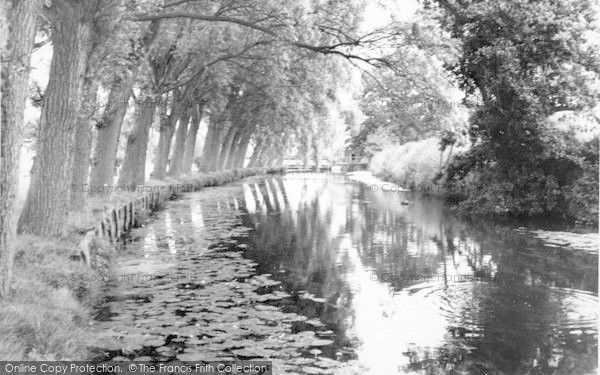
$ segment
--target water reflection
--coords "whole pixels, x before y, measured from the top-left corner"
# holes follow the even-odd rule
[[[287,310],[318,318],[335,333],[336,347],[328,354],[358,362],[364,369],[362,373],[502,373],[513,374],[536,373],[592,373],[597,367],[597,256],[568,249],[544,246],[540,241],[505,226],[482,222],[467,222],[450,215],[437,200],[418,197],[405,193],[373,193],[364,185],[346,182],[340,177],[321,175],[290,175],[244,186],[244,225],[252,227],[245,256],[258,262],[259,273],[271,273],[294,297],[281,302]],[[409,206],[401,205],[404,200],[412,201]]]

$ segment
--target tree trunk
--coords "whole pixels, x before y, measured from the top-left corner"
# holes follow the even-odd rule
[[[208,129],[203,149],[200,166],[200,170],[203,172],[213,171],[216,170],[216,163],[220,145],[219,143],[221,130],[219,122],[210,120],[209,124]]]
[[[185,143],[185,148],[182,165],[182,174],[190,174],[192,165],[194,160],[194,151],[195,151],[197,135],[202,117],[203,107],[202,103],[194,110],[189,129]]]
[[[259,141],[255,144],[252,155],[249,162],[248,167],[253,168],[259,166],[260,159],[262,151],[261,142]]]
[[[219,156],[218,162],[217,164],[218,170],[222,170],[226,168],[228,159],[233,143],[235,137],[237,133],[237,128],[232,124],[231,124],[223,140],[223,142]]]
[[[213,171],[221,169],[220,166],[220,161],[221,141],[223,128],[225,124],[229,123],[229,117],[231,110],[235,107],[236,99],[238,94],[239,88],[235,87],[231,87],[231,92],[228,98],[225,108],[219,113],[211,116],[209,123],[209,128],[205,142],[202,157],[202,171]]]
[[[313,138],[312,141],[313,161],[315,165],[314,167],[316,172],[320,171],[319,170],[320,149],[317,141],[316,138]]]
[[[109,185],[113,184],[116,171],[116,158],[123,121],[127,112],[128,104],[139,69],[136,64],[125,78],[115,76],[108,99],[107,105],[100,121],[96,126],[97,132],[97,136],[91,174],[90,185],[94,187]],[[89,189],[95,191],[99,189]]]
[[[27,197],[19,222],[19,230],[42,235],[62,235],[65,231],[69,205],[69,191],[72,174],[74,139],[78,118],[77,104],[82,96],[84,75],[91,45],[92,16],[95,12],[93,7],[97,6],[96,1],[86,0],[75,2],[63,0],[52,1],[51,14],[53,49],[53,54],[48,83],[41,112],[37,152],[33,167],[33,172]]]
[[[240,144],[236,162],[235,163],[234,168],[243,168],[245,163],[246,155],[248,148],[250,139],[250,135],[246,135],[241,141]]]
[[[170,161],[168,175],[172,177],[178,177],[181,175],[185,143],[190,119],[190,111],[188,108],[181,117],[179,123],[177,130],[177,134],[174,147],[173,154]]]
[[[145,170],[147,149],[149,134],[157,102],[157,101],[148,95],[143,102],[138,104],[135,126],[128,136],[124,160],[119,177],[119,186],[127,186],[133,188],[145,182]]]
[[[16,227],[16,211],[15,206],[17,194],[24,111],[28,90],[28,81],[31,55],[36,27],[36,21],[42,4],[41,0],[22,0],[18,2],[0,1],[0,184],[0,298],[9,296],[15,247]]]
[[[226,163],[224,167],[224,169],[233,169],[237,160],[238,154],[240,150],[240,144],[242,137],[242,131],[237,130],[234,135],[231,148],[226,159]]]
[[[85,103],[80,112],[75,134],[75,144],[73,170],[73,174],[71,182],[70,210],[80,210],[84,205],[87,189],[82,188],[88,181],[89,177],[92,140],[92,117],[96,110],[96,101],[99,82],[93,79],[96,77],[87,77],[84,86],[84,93]]]
[[[156,148],[153,169],[151,176],[156,179],[164,179],[166,173],[170,150],[173,136],[175,132],[176,123],[178,118],[177,116],[172,115],[165,119],[166,120],[161,119],[161,125],[159,129],[159,141]]]

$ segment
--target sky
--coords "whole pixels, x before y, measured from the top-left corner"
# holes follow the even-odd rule
[[[399,21],[410,21],[419,7],[417,0],[398,0],[394,1],[390,0],[370,0],[365,10],[363,28],[367,30],[374,28],[383,26],[389,23],[393,17]]]

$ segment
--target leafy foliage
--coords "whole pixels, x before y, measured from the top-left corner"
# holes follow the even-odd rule
[[[451,77],[443,68],[443,61],[452,61],[455,57],[456,43],[440,30],[439,25],[431,19],[423,18],[414,23],[398,25],[397,32],[403,35],[403,39],[389,58],[393,65],[393,69],[383,69],[372,73],[367,70],[363,76],[363,95],[359,106],[366,117],[358,129],[353,129],[352,139],[350,147],[358,154],[372,155],[388,145],[413,141],[430,137],[442,129],[460,129],[465,122],[464,117],[466,110],[460,102],[460,95]]]
[[[470,151],[458,158],[448,170],[448,184],[452,185],[468,176],[474,184],[463,206],[478,211],[523,215],[566,214],[567,198],[565,192],[587,167],[578,157],[580,145],[570,135],[557,131],[548,125],[548,117],[560,111],[569,110],[580,111],[595,105],[599,93],[593,83],[600,71],[599,56],[586,39],[594,18],[592,3],[586,0],[572,1],[481,1],[463,2],[443,1],[436,2],[445,10],[442,22],[462,43],[461,54],[458,63],[450,66],[467,94],[482,101],[471,118],[470,134],[473,145]]]

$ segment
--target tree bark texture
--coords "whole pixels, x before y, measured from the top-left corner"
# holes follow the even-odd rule
[[[0,160],[0,297],[8,296],[11,284],[16,233],[16,206],[17,194],[24,111],[28,90],[28,81],[31,55],[36,27],[36,21],[42,4],[41,0],[22,0],[13,2],[5,1],[0,1]]]
[[[85,101],[82,108],[81,108],[75,134],[75,153],[73,163],[73,174],[71,182],[72,190],[71,188],[70,207],[71,210],[79,210],[83,208],[86,196],[85,189],[82,188],[88,181],[90,173],[90,160],[93,134],[92,133],[92,118],[95,113],[96,109],[97,92],[99,87],[99,81],[94,79],[96,77],[87,77],[84,86],[84,95]]]
[[[181,174],[182,167],[185,142],[188,130],[189,120],[190,122],[190,108],[187,108],[184,113],[181,117],[177,129],[177,133],[174,146],[173,152],[170,160],[169,167],[168,175],[172,177],[179,177]]]
[[[220,148],[221,129],[220,122],[210,120],[209,124],[208,129],[203,149],[200,166],[200,170],[203,172],[216,171],[216,166],[217,158]]]
[[[203,105],[199,104],[194,110],[185,142],[185,147],[182,164],[182,174],[190,174],[192,165],[194,160],[194,155],[199,127],[201,122],[203,110]]]
[[[145,170],[147,149],[149,134],[157,102],[157,100],[149,96],[142,102],[138,104],[136,116],[136,121],[134,127],[128,136],[124,161],[120,172],[119,181],[119,186],[128,186],[133,188],[145,182]]]
[[[177,122],[185,114],[180,102],[178,101],[179,95],[175,93],[170,114],[166,114],[168,106],[167,102],[165,101],[163,106],[161,106],[161,112],[159,132],[159,141],[155,153],[155,157],[153,165],[153,170],[151,174],[152,178],[162,180],[166,175],[173,136],[175,133]]]
[[[37,153],[33,166],[33,171],[28,193],[18,226],[20,231],[44,235],[60,235],[65,232],[69,205],[69,194],[74,153],[74,139],[78,118],[78,104],[82,95],[85,71],[91,45],[92,20],[97,2],[93,0],[82,0],[78,2],[63,0],[57,0],[52,3],[50,15],[52,25],[53,53],[48,83],[41,111]]]
[[[220,152],[218,156],[217,166],[217,170],[224,170],[227,166],[228,159],[234,140],[237,133],[237,128],[231,123],[223,140]]]
[[[97,134],[91,173],[90,184],[95,187],[109,185],[113,184],[116,173],[116,158],[123,121],[127,112],[128,104],[139,69],[136,64],[131,70],[126,73],[125,77],[118,76],[114,79],[104,112],[103,113],[100,121],[96,124]],[[90,189],[94,191],[99,189]]]

